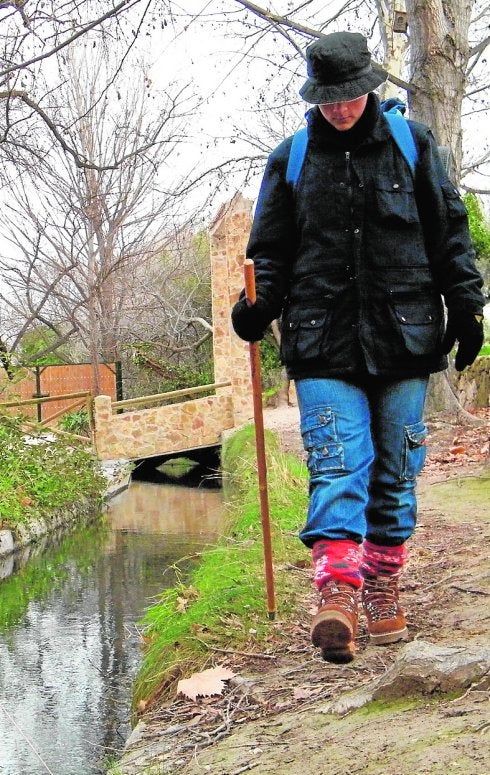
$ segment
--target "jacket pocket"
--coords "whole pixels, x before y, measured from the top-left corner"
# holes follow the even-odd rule
[[[413,184],[408,181],[394,182],[396,181],[381,180],[375,184],[375,204],[377,217],[383,222],[393,226],[398,225],[418,223],[419,219],[414,193]]]
[[[436,307],[430,303],[422,304],[394,304],[395,315],[399,324],[404,343],[409,352],[415,355],[428,355],[436,350],[440,339],[442,318]]]
[[[284,362],[315,358],[323,354],[323,345],[326,329],[329,323],[330,315],[323,311],[319,314],[310,312],[299,315],[288,316],[281,324],[281,356]]]
[[[450,181],[448,181],[441,184],[441,188],[448,212],[449,217],[453,218],[466,216],[467,211],[458,191]]]

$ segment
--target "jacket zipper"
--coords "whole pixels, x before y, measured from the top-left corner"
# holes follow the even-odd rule
[[[360,321],[363,316],[363,310],[364,304],[362,292],[358,282],[354,278],[359,276],[360,269],[358,256],[354,255],[353,260],[354,258],[352,270],[353,274],[351,278],[355,285],[356,294],[358,301],[357,326],[359,335],[359,329]],[[346,173],[346,180],[350,205],[351,228],[354,228],[353,190],[352,187],[351,160],[351,151],[345,151]]]
[[[351,218],[353,217],[352,198],[352,186],[351,163],[351,151],[345,151],[346,173],[346,184],[349,197]]]

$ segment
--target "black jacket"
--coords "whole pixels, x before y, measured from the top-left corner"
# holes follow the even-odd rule
[[[430,129],[411,121],[419,155],[414,179],[390,132],[375,96],[370,94],[365,115],[349,133],[333,130],[315,106],[308,114],[308,149],[296,190],[284,180],[292,138],[286,139],[269,155],[246,254],[255,261],[257,296],[270,312],[270,320],[281,316],[281,354],[290,378],[375,375],[399,378],[423,375],[444,369],[448,363],[440,348],[444,325],[442,295],[449,310],[480,312],[485,302],[481,292],[482,280],[475,266],[464,204],[443,170]]]

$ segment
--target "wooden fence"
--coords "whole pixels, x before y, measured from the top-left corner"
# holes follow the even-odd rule
[[[19,410],[23,418],[23,427],[28,432],[32,430],[39,432],[47,430],[49,424],[49,431],[85,443],[90,443],[95,446],[93,406],[93,396],[89,391],[48,397],[9,401],[0,403],[0,413],[6,410],[13,409],[18,416]],[[79,408],[85,406],[88,423],[88,436],[84,436],[70,432],[63,431],[51,424],[54,420],[59,418],[65,413]],[[46,419],[40,422],[33,422],[26,419],[26,410],[33,406],[41,406],[46,404],[61,403],[67,401],[71,402],[66,407],[52,414]]]
[[[92,368],[91,364],[81,364],[54,365],[26,368],[21,371],[19,378],[10,383],[5,377],[0,383],[0,402],[40,398],[86,392],[90,392],[92,388]],[[99,365],[100,394],[109,395],[114,400],[121,399],[120,380],[120,363],[109,363]],[[51,417],[69,409],[71,399],[67,398],[62,400],[22,406],[22,411],[25,416],[45,422]]]

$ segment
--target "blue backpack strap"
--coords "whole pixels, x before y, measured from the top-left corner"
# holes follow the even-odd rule
[[[384,102],[381,107],[385,118],[388,123],[392,136],[408,165],[413,176],[418,159],[418,151],[411,131],[406,119],[401,111],[401,107],[405,107],[402,102],[397,104],[387,110],[383,110]]]
[[[303,127],[294,133],[289,155],[286,173],[286,182],[291,185],[295,189],[302,169],[306,153],[308,138],[307,128]]]
[[[407,121],[404,117],[405,107],[404,103],[396,99],[392,99],[382,103],[381,108],[389,126],[393,138],[406,161],[413,176],[418,159],[418,151],[411,131]],[[295,189],[302,169],[306,153],[308,138],[307,128],[303,127],[294,134],[291,146],[286,173],[286,182]]]

